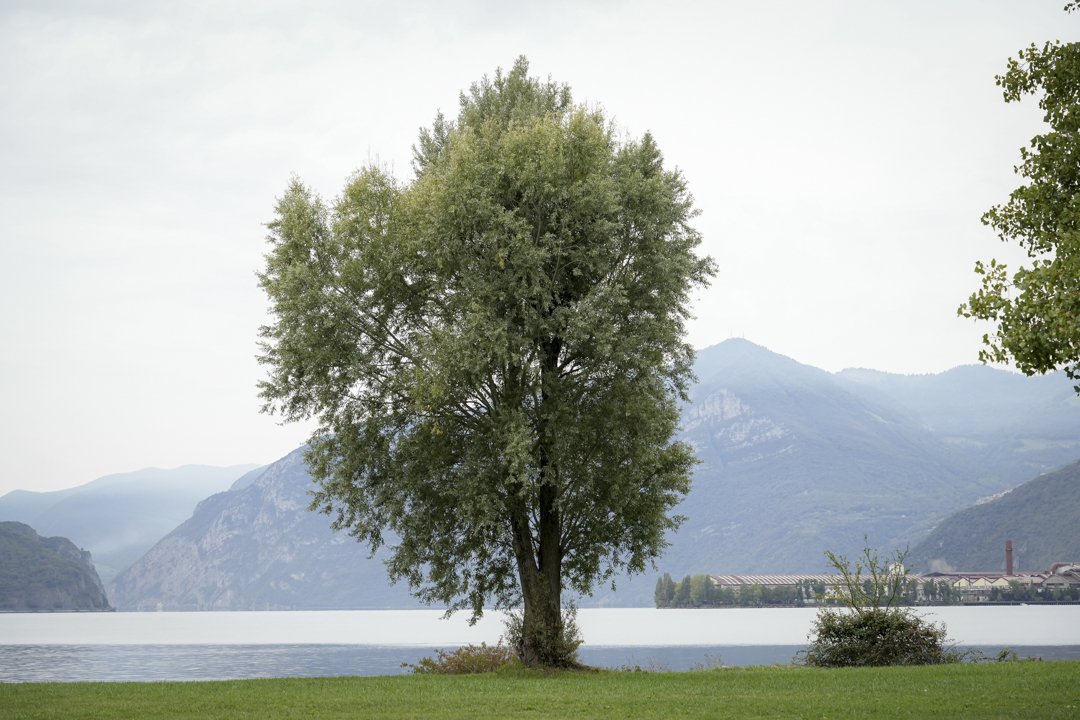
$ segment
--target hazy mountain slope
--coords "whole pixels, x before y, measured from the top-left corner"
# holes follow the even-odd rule
[[[1044,570],[1057,561],[1080,561],[1080,461],[1057,471],[1034,478],[995,500],[964,509],[942,521],[910,554],[908,560],[918,572],[933,570],[1001,571],[1005,570],[1004,541],[1013,540],[1015,570]]]
[[[0,497],[0,521],[25,522],[31,521],[40,514],[67,497],[79,491],[80,488],[70,488],[64,490],[45,492],[37,492],[18,489],[11,491]]]
[[[366,559],[366,549],[346,534],[329,531],[330,517],[307,511],[311,481],[298,450],[270,466],[248,487],[216,494],[199,504],[191,518],[175,529],[108,586],[113,603],[120,610],[153,610],[160,604],[166,610],[227,609],[351,609],[419,606],[403,586],[389,587],[381,557]]]
[[[949,511],[1003,488],[1003,483],[982,478],[977,467],[933,435],[895,404],[875,403],[844,390],[829,373],[799,363],[743,340],[731,340],[700,352],[696,368],[700,383],[691,392],[693,404],[684,409],[683,438],[692,444],[699,459],[692,492],[678,511],[690,518],[674,540],[664,564],[679,573],[692,570],[715,572],[810,572],[823,568],[823,549],[852,553],[866,532],[874,543],[887,544],[914,537]]]
[[[0,520],[23,522],[37,529],[41,534],[63,536],[94,554],[100,576],[107,582],[118,572],[137,559],[165,535],[190,516],[197,503],[210,495],[222,491],[256,465],[242,465],[224,468],[191,465],[169,470],[152,468],[102,477],[79,487],[53,492],[39,493],[17,490],[0,497]]]
[[[872,388],[887,395],[911,410],[930,427],[946,435],[969,437],[1035,433],[1046,437],[1075,438],[1080,436],[1080,403],[1077,399],[1073,382],[1062,372],[1030,377],[1005,370],[977,364],[959,366],[939,374],[901,375],[872,370],[848,368],[835,375],[846,388],[856,392],[861,388]]]
[[[1021,481],[1052,468],[1059,467],[1080,457],[1080,399],[1074,389],[1074,383],[1062,372],[1032,377],[980,365],[966,365],[935,375],[898,375],[863,369],[846,369],[835,375],[841,385],[853,393],[872,400],[887,398],[899,404],[923,425],[967,454],[987,472]]]
[[[103,587],[94,567],[90,553],[79,549],[68,539],[61,537],[40,537],[33,528],[19,522],[0,522],[0,611],[31,612],[66,612],[110,609]]]
[[[265,465],[256,468],[246,473],[231,484],[228,489],[231,490],[239,490],[247,487],[255,482],[270,465]]]

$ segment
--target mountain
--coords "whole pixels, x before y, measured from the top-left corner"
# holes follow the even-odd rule
[[[15,612],[63,612],[103,610],[111,609],[89,552],[80,549],[68,539],[61,537],[42,537],[32,528],[19,522],[0,522],[0,611]]]
[[[1055,561],[1080,561],[1080,461],[1057,471],[1039,476],[991,501],[966,508],[945,519],[910,553],[908,560],[917,572],[956,570],[993,572],[1005,570],[1004,548],[1006,539],[1013,542],[1015,571],[1046,571]]]
[[[251,484],[211,496],[199,504],[192,515],[110,583],[107,592],[118,610],[134,610],[358,609],[420,607],[404,586],[389,587],[382,563],[386,551],[368,559],[366,549],[345,533],[332,533],[328,516],[308,511],[312,482],[298,450],[264,469]]]
[[[964,366],[939,375],[905,376],[851,369],[834,374],[802,364],[739,338],[699,351],[694,369],[700,381],[690,391],[692,403],[684,407],[682,438],[692,445],[699,460],[691,492],[676,511],[690,518],[674,536],[658,568],[676,577],[698,573],[808,573],[826,571],[824,549],[851,556],[863,547],[864,534],[872,546],[888,550],[916,545],[946,516],[1080,456],[1080,404],[1064,375],[1031,378],[980,366]],[[601,589],[594,601],[604,604],[649,604],[655,580],[654,576],[620,582],[617,594]]]
[[[98,572],[106,582],[142,555],[165,535],[190,516],[198,502],[210,495],[224,490],[248,472],[258,468],[254,465],[241,465],[223,468],[197,465],[190,465],[170,470],[152,468],[102,477],[78,487],[50,492],[12,491],[0,498],[0,521],[17,521],[31,526],[44,535],[60,535],[89,550],[97,560]]]
[[[698,352],[690,404],[684,406],[681,438],[692,445],[700,462],[695,469],[692,490],[675,512],[688,517],[658,565],[678,578],[687,573],[819,572],[826,569],[824,549],[851,556],[862,548],[864,535],[882,550],[917,544],[950,514],[1061,465],[1080,438],[1080,406],[1063,397],[1056,379],[1029,378],[986,368],[962,368],[935,376],[895,376],[869,371],[827,373],[743,340],[731,340]],[[200,504],[194,515],[111,583],[110,596],[120,609],[264,608],[416,607],[404,587],[388,588],[380,556],[367,561],[364,549],[346,535],[329,532],[329,518],[306,511],[311,484],[298,451]],[[655,575],[628,580],[617,577],[618,592],[602,587],[581,605],[651,605]],[[970,403],[969,417],[955,406]],[[1052,418],[1039,425],[1040,411]]]
[[[823,549],[850,554],[862,546],[864,533],[875,543],[885,546],[913,539],[950,511],[1009,486],[1009,480],[985,475],[973,462],[920,424],[907,409],[884,398],[875,401],[848,391],[832,374],[797,362],[739,338],[699,351],[695,369],[699,381],[690,393],[692,403],[684,408],[682,438],[692,445],[700,462],[695,471],[692,491],[677,512],[690,517],[673,540],[663,564],[679,573],[815,572],[824,569]]]
[[[845,369],[835,376],[845,389],[870,400],[888,400],[899,404],[921,424],[958,450],[965,452],[986,469],[1010,477],[1031,477],[1052,467],[1059,467],[1080,457],[1080,397],[1076,393],[1073,382],[1063,372],[1031,377],[981,365],[966,365],[935,375],[899,375],[864,369]]]
[[[246,473],[231,484],[228,489],[231,490],[239,490],[248,487],[256,481],[270,465],[264,465],[256,468]]]

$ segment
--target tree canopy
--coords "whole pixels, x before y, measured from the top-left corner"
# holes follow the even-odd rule
[[[376,164],[360,169],[330,205],[295,178],[278,201],[261,285],[270,298],[274,322],[262,329],[261,360],[270,370],[261,387],[265,410],[289,419],[319,418],[305,458],[318,485],[312,506],[334,517],[333,525],[374,548],[389,547],[388,576],[406,581],[421,600],[481,614],[484,606],[524,607],[518,649],[526,663],[564,663],[562,590],[586,593],[618,572],[641,573],[666,547],[664,535],[681,521],[669,513],[688,491],[693,458],[689,446],[674,440],[680,397],[685,400],[694,352],[684,339],[690,293],[715,273],[712,260],[695,256],[701,238],[689,223],[696,214],[683,175],[665,167],[657,145],[648,133],[639,140],[622,136],[600,109],[573,104],[569,87],[531,77],[522,57],[509,72],[481,80],[462,96],[456,121],[439,115],[414,148],[414,178],[404,183]]]
[[[1003,241],[1016,240],[1027,252],[1033,263],[1010,274],[1007,266],[994,260],[975,264],[983,286],[959,309],[960,315],[997,322],[997,333],[984,335],[985,348],[979,353],[982,362],[1013,362],[1028,375],[1064,368],[1070,378],[1080,381],[1080,44],[1054,42],[1021,50],[1018,58],[1009,60],[1007,73],[996,78],[1007,102],[1017,102],[1025,95],[1041,95],[1039,103],[1051,131],[1033,138],[1029,148],[1021,148],[1021,164],[1014,169],[1029,182],[1013,192],[1008,203],[990,209],[981,220],[995,229]],[[1071,12],[1078,4],[1072,1],[1065,8]]]

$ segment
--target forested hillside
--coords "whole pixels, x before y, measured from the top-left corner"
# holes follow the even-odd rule
[[[53,612],[98,611],[110,609],[109,603],[94,567],[91,554],[78,548],[68,539],[61,537],[42,537],[32,528],[19,522],[0,522],[0,611],[15,612]]]
[[[1013,540],[1015,571],[1045,571],[1055,562],[1080,561],[1080,461],[1057,471],[1034,478],[995,500],[964,509],[941,522],[910,554],[909,559],[916,572],[936,570],[1001,571],[1005,569],[1005,540]]]

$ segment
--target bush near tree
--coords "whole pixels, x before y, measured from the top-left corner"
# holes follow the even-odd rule
[[[930,623],[901,605],[911,586],[904,580],[909,570],[904,561],[907,551],[896,551],[894,555],[881,557],[867,545],[853,563],[827,550],[825,554],[838,576],[832,587],[832,597],[844,607],[823,607],[815,618],[808,647],[795,658],[808,666],[832,668],[837,667],[940,664],[959,662],[963,656],[948,643],[945,627]]]
[[[517,658],[512,648],[504,644],[501,638],[493,647],[482,643],[478,646],[471,644],[452,650],[435,649],[435,657],[423,657],[415,664],[404,663],[401,667],[408,667],[413,674],[422,675],[447,675],[474,674],[492,672],[517,662]]]

